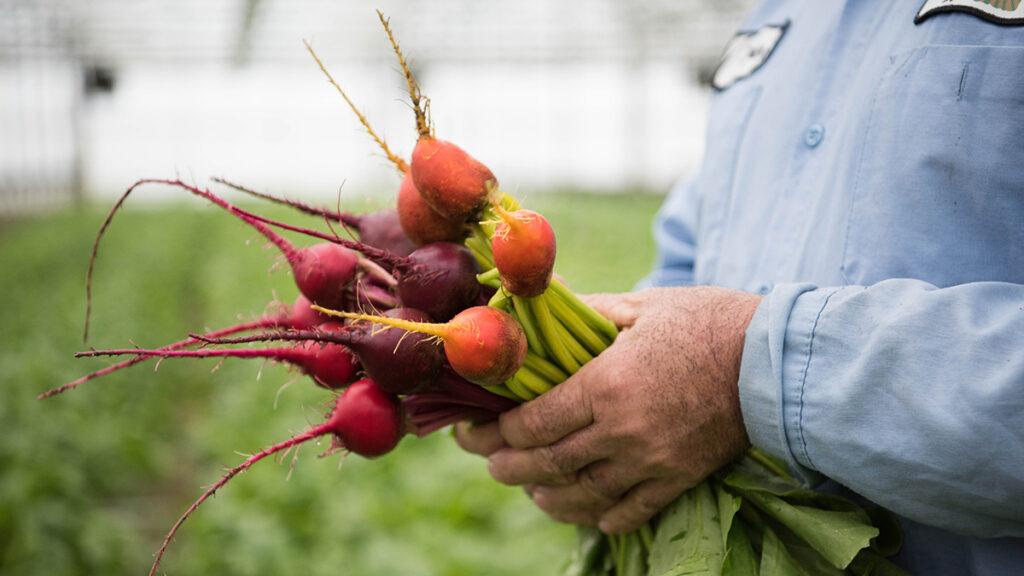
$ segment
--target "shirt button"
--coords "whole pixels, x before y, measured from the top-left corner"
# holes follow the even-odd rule
[[[771,286],[766,284],[763,284],[759,286],[757,290],[758,294],[763,295],[767,295],[771,290]]]
[[[804,142],[808,147],[813,148],[817,146],[823,140],[825,129],[821,124],[813,124],[806,130],[804,137]]]

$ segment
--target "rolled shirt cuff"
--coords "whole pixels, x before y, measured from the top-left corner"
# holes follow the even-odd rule
[[[803,390],[806,383],[807,370],[813,351],[814,331],[820,316],[835,289],[817,289],[813,284],[782,284],[775,287],[762,301],[746,331],[739,381],[739,394],[744,424],[753,445],[787,462],[795,476],[808,485],[816,484],[821,478],[807,454],[801,423]]]

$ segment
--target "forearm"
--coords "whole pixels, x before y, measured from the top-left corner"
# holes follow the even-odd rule
[[[806,475],[815,470],[908,518],[960,532],[987,536],[1024,535],[1024,285],[981,283],[941,289],[914,280],[894,280],[867,287],[816,289],[810,286],[783,285],[762,303],[747,332],[740,382],[740,393],[746,427],[753,443],[786,459]]]

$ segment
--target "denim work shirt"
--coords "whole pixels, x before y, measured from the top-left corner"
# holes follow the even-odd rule
[[[914,24],[923,0],[782,0],[762,2],[743,27],[746,38],[765,30],[785,31],[772,47],[770,33],[747,56],[769,55],[759,67],[732,64],[724,86],[713,96],[705,155],[699,175],[671,191],[654,227],[660,256],[647,285],[716,284],[766,295],[746,333],[739,386],[744,423],[753,444],[785,460],[806,480],[828,478],[822,489],[849,490],[899,514],[905,545],[895,561],[916,575],[1024,575],[1024,26],[982,18],[977,12],[939,11]],[[972,4],[971,0],[932,0],[931,4]],[[998,1],[975,0],[973,4],[1000,5]],[[1000,3],[1016,10],[1020,0]]]

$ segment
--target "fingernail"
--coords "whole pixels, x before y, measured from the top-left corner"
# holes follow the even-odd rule
[[[614,524],[607,520],[600,520],[598,524],[598,529],[602,532],[606,534],[613,534]]]

